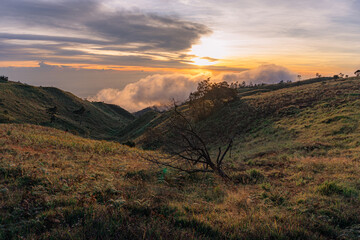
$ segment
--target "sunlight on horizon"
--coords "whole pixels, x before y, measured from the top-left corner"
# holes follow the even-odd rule
[[[225,42],[213,36],[209,36],[211,37],[205,37],[200,40],[200,43],[192,45],[191,49],[189,53],[189,54],[197,56],[192,59],[191,59],[194,63],[195,65],[202,66],[206,66],[213,65],[217,63],[221,60],[227,57],[229,52],[226,46]]]

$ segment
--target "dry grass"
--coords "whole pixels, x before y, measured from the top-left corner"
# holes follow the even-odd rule
[[[222,121],[224,117],[246,116],[244,109],[258,114],[255,120],[248,119],[243,123],[253,122],[236,140],[227,168],[237,184],[226,184],[212,175],[188,175],[140,161],[138,155],[144,151],[112,142],[91,140],[53,129],[30,125],[0,124],[0,239],[359,239],[360,209],[360,131],[357,125],[360,121],[358,97],[360,84],[356,79],[311,84],[248,96],[246,100],[229,106],[232,111],[214,116],[211,121]]]
[[[285,164],[269,168],[266,164],[247,166],[250,170],[238,172],[249,176],[250,181],[233,185],[228,185],[210,175],[198,175],[190,176],[149,165],[138,160],[137,155],[141,150],[124,146],[117,143],[85,139],[57,130],[29,125],[12,125],[5,124],[0,127],[0,150],[1,154],[0,173],[0,238],[7,239],[25,238],[30,239],[197,239],[319,239],[336,238],[346,231],[347,236],[352,236],[351,228],[360,222],[358,214],[360,207],[358,194],[360,187],[358,176],[360,176],[359,161],[341,157],[336,158],[316,157],[288,158],[280,157]],[[319,190],[327,180],[343,190],[325,195]],[[262,163],[270,160],[265,156]],[[347,191],[352,194],[342,194]]]

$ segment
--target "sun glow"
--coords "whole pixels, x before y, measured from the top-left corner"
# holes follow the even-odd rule
[[[202,38],[201,43],[199,44],[193,45],[189,53],[195,56],[192,60],[194,65],[202,66],[206,66],[213,65],[217,63],[222,59],[226,57],[228,51],[223,41],[214,37],[208,37],[206,38]]]
[[[210,59],[196,57],[196,58],[191,59],[191,61],[192,61],[194,65],[201,66],[208,66],[213,65],[217,62],[216,60],[214,61],[208,60]]]

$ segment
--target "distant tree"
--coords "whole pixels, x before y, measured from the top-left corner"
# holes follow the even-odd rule
[[[344,74],[342,73],[340,73],[338,74],[339,78],[344,78]]]
[[[55,116],[57,112],[57,107],[55,106],[53,107],[47,108],[46,112],[50,115],[50,122],[52,123],[56,120],[56,116]]]
[[[86,111],[86,110],[82,105],[81,108],[77,110],[73,111],[73,113],[79,116],[79,120],[81,126],[82,123],[82,120],[83,116]]]
[[[231,83],[230,86],[230,88],[235,89],[239,88],[239,83],[236,81],[235,83]]]
[[[82,106],[80,109],[73,111],[74,114],[81,115],[85,113],[85,108]]]
[[[334,79],[336,80],[339,79],[339,75],[334,75],[333,78]]]
[[[198,84],[197,91],[190,94],[189,99],[189,104],[191,112],[194,118],[198,120],[204,119],[225,103],[231,101],[235,100],[237,97],[237,92],[236,88],[232,88],[227,82],[211,83],[210,78],[202,81]]]
[[[284,80],[282,80],[277,84],[284,84]]]
[[[8,82],[8,80],[9,80],[7,76],[2,75],[1,77],[0,75],[0,82]]]
[[[348,78],[349,76],[350,75],[345,75],[345,78]]]
[[[316,74],[316,78],[321,78],[323,76],[321,74],[317,73]]]
[[[298,81],[301,81],[302,76],[301,75],[297,75]]]
[[[356,70],[354,74],[358,77],[360,77],[360,70],[357,70],[357,72]]]

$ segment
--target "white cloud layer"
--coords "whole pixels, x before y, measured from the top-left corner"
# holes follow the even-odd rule
[[[240,83],[244,81],[248,84],[250,83],[257,84],[265,83],[266,84],[271,84],[280,82],[281,80],[286,81],[290,80],[292,81],[296,79],[296,74],[284,67],[272,64],[267,65],[263,65],[255,69],[245,71],[238,73],[223,73],[214,77],[215,81],[226,81],[229,83],[236,82]]]
[[[236,81],[256,84],[263,83],[271,84],[272,83],[277,83],[282,80],[295,80],[296,74],[281,66],[273,65],[263,65],[258,68],[237,73],[224,73],[214,76],[206,74],[191,75],[185,74],[168,74],[162,75],[158,74],[149,76],[140,80],[137,82],[129,84],[122,90],[110,88],[104,89],[100,91],[94,96],[89,98],[89,100],[96,101],[102,101],[109,103],[116,104],[132,112],[140,110],[149,106],[162,105],[169,103],[173,99],[180,102],[186,100],[191,92],[195,91],[199,81],[206,79],[208,77],[212,77],[213,81],[226,81],[229,83],[236,82]]]
[[[203,74],[198,75],[176,74],[164,74],[166,75],[155,74],[142,79],[137,82],[129,84],[122,90],[109,88],[99,91],[96,96],[88,98],[89,100],[96,101],[103,101],[107,103],[117,104],[131,112],[140,110],[149,106],[168,104],[173,99],[177,101],[184,101],[192,91],[196,90],[197,83],[205,78]]]

